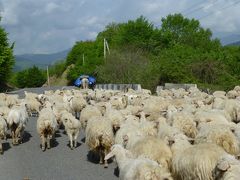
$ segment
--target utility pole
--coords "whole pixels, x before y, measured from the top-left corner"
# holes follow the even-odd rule
[[[47,67],[47,77],[48,83],[48,87],[50,87],[50,83],[49,76],[48,65]]]
[[[106,49],[108,52],[109,55],[110,53],[110,51],[107,40],[104,38],[104,57],[106,60]]]
[[[82,63],[84,67],[85,62],[85,58],[83,53],[83,62]]]
[[[104,57],[106,60],[106,39],[104,37]]]

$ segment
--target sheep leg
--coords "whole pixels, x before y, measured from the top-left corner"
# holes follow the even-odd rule
[[[52,138],[48,137],[47,138],[47,148],[50,149],[50,139]]]
[[[75,133],[74,138],[74,146],[76,149],[77,145],[77,139],[79,132],[79,131]]]
[[[100,158],[100,162],[98,163],[103,164],[103,159],[104,161],[103,157],[104,159],[103,155],[103,151],[101,147],[100,149],[100,153],[99,154]]]
[[[12,144],[15,145],[15,131],[13,130],[11,131],[12,139]]]
[[[3,149],[1,139],[0,137],[0,153],[3,154]]]
[[[21,132],[17,133],[20,135],[19,139],[19,143],[23,143],[23,139],[24,129],[23,128],[19,130]]]
[[[46,141],[44,136],[41,136],[42,146],[42,151],[45,151],[45,147]]]
[[[104,168],[108,168],[108,161],[106,160],[104,160]],[[108,153],[106,149],[104,149],[104,153],[103,160],[105,157]]]
[[[69,133],[70,146],[71,149],[73,149],[73,137],[71,133]]]
[[[22,138],[22,131],[23,131],[21,127],[18,126],[18,127],[15,132],[15,138],[16,144],[19,144],[19,140],[21,144]]]

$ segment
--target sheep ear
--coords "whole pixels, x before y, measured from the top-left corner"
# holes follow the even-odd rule
[[[151,115],[149,114],[145,114],[145,118],[149,117]]]
[[[240,160],[240,154],[239,154],[234,157],[239,160]]]
[[[69,102],[73,99],[73,96],[70,96],[72,97],[68,99],[68,103]]]
[[[230,130],[233,132],[231,133],[235,133],[235,128],[234,127],[230,127]]]
[[[134,115],[140,119],[141,117],[141,115],[139,114]]]
[[[230,167],[228,162],[226,161],[224,161],[220,163],[217,165],[217,167],[220,171],[224,171],[224,172],[228,170],[229,168]]]
[[[188,138],[188,141],[191,143],[189,144],[194,144],[194,139],[192,138]]]
[[[176,142],[172,139],[170,139],[169,138],[168,143],[171,148],[172,144],[173,144]]]
[[[107,160],[113,157],[114,155],[112,151],[106,155],[104,159],[105,160]]]

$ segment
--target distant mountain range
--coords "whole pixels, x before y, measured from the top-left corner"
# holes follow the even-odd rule
[[[33,66],[34,65],[42,69],[47,69],[45,68],[49,65],[51,65],[58,61],[62,60],[66,58],[71,49],[68,49],[60,52],[49,54],[29,54],[15,55],[15,60],[16,60],[14,68],[14,71],[20,71],[28,68]]]
[[[236,42],[231,43],[226,46],[240,46],[240,41],[236,41]]]

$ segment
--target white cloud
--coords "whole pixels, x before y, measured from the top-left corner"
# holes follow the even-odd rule
[[[194,0],[182,0],[178,1],[174,0],[120,0],[116,1],[106,0],[68,0],[64,1],[56,0],[0,0],[0,11],[5,10],[0,14],[3,17],[1,23],[9,34],[11,42],[16,41],[16,46],[15,50],[16,54],[23,53],[39,52],[43,53],[54,52],[69,48],[77,41],[89,39],[93,39],[97,36],[98,32],[102,31],[106,25],[112,22],[124,22],[130,19],[134,19],[142,15],[158,26],[161,24],[161,18],[171,13],[188,12],[187,16],[190,18],[198,18],[210,15],[200,20],[203,26],[218,32],[238,33],[240,29],[240,22],[238,18],[240,14],[239,8],[240,4],[237,4],[221,11],[223,7],[229,6],[236,1],[230,0]],[[199,9],[194,11],[192,9]]]
[[[51,2],[47,4],[45,8],[45,11],[48,13],[50,13],[59,8],[59,6],[53,2]]]

